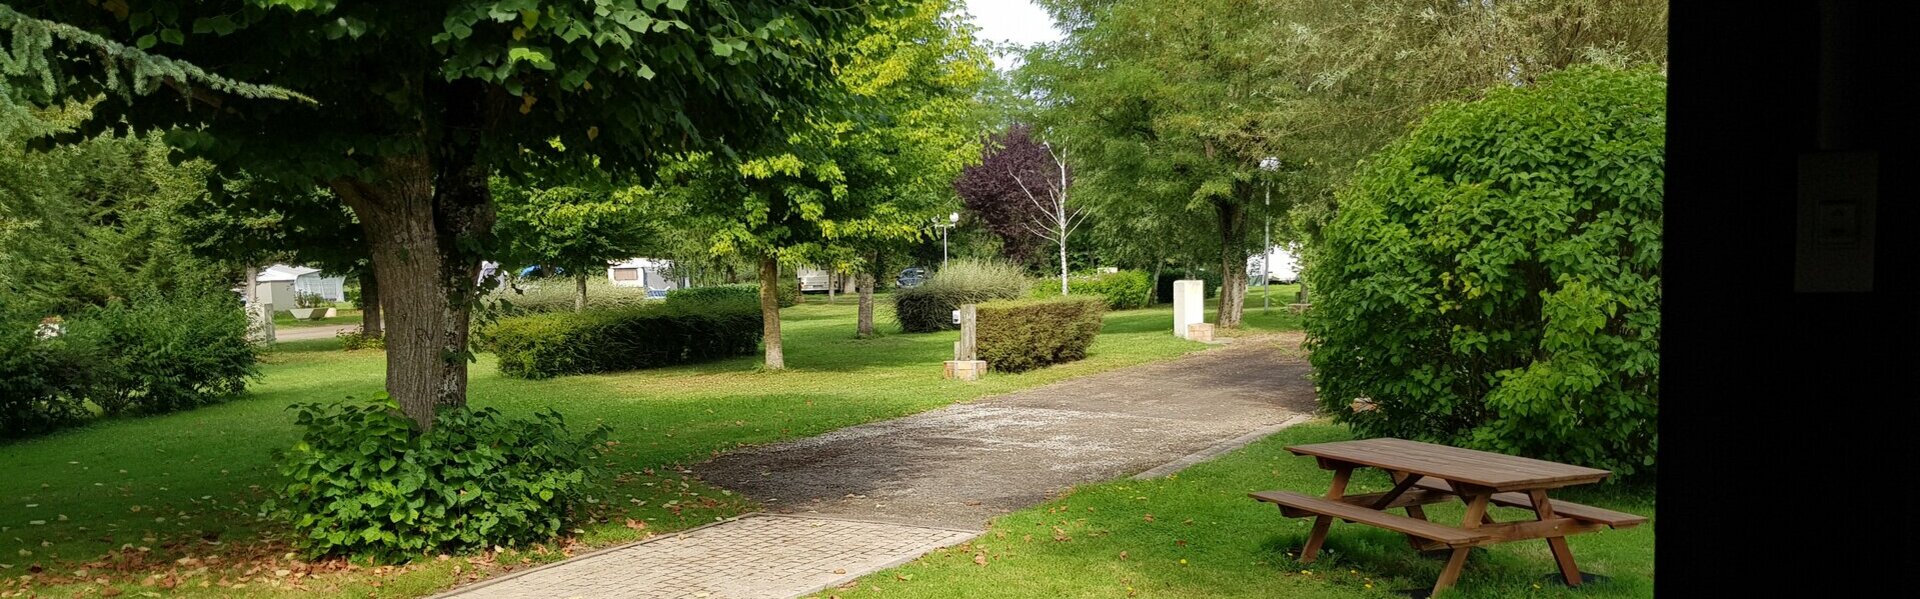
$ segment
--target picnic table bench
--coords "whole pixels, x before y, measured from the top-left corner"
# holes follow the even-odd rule
[[[1420,551],[1450,551],[1449,558],[1428,596],[1437,595],[1455,584],[1472,547],[1516,541],[1546,538],[1563,582],[1575,587],[1589,579],[1577,567],[1564,537],[1609,528],[1630,528],[1646,522],[1646,517],[1568,502],[1548,500],[1547,490],[1599,482],[1609,475],[1609,471],[1501,454],[1391,438],[1378,438],[1287,447],[1295,455],[1315,457],[1320,467],[1334,472],[1333,480],[1324,498],[1283,490],[1249,493],[1254,500],[1276,504],[1287,517],[1314,517],[1314,527],[1298,559],[1305,564],[1315,560],[1334,520],[1365,524],[1406,535],[1411,546]],[[1345,490],[1353,470],[1365,467],[1379,468],[1389,473],[1396,485],[1389,491],[1346,496]],[[1427,520],[1422,506],[1454,501],[1464,502],[1467,511],[1458,527]],[[1536,520],[1497,523],[1487,511],[1493,505],[1533,510]],[[1405,517],[1385,510],[1403,508]]]

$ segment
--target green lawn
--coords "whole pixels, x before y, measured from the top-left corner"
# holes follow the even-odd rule
[[[1273,506],[1248,499],[1247,492],[1280,488],[1316,494],[1325,492],[1332,474],[1283,450],[1287,445],[1348,439],[1346,428],[1318,421],[1290,428],[1267,439],[1165,479],[1111,482],[1080,487],[1054,501],[996,519],[986,534],[967,545],[933,553],[904,566],[865,577],[854,586],[819,595],[851,599],[1101,597],[1312,599],[1394,597],[1393,590],[1431,587],[1443,560],[1418,556],[1397,534],[1356,524],[1335,523],[1320,561],[1300,565],[1286,552],[1297,551],[1308,535],[1311,520],[1284,518]],[[1652,597],[1655,528],[1651,522],[1633,529],[1601,531],[1568,539],[1581,570],[1612,577],[1608,582],[1577,591],[1542,582],[1541,577],[1556,570],[1544,540],[1507,544],[1474,551],[1458,586],[1445,596],[1462,598],[1537,597]],[[1651,487],[1616,486],[1557,491],[1554,497],[1654,517]],[[1353,493],[1389,490],[1392,484],[1375,469],[1355,474]],[[1430,519],[1457,522],[1463,511],[1458,504],[1428,506]],[[1531,519],[1530,511],[1496,507],[1492,513],[1500,520]]]
[[[393,572],[352,571],[322,574],[295,584],[274,571],[305,572],[306,565],[289,562],[282,528],[257,516],[274,480],[269,452],[292,444],[298,434],[285,407],[293,403],[368,395],[382,388],[383,356],[376,350],[344,352],[332,339],[281,343],[267,356],[262,379],[236,401],[173,415],[105,420],[41,438],[0,446],[0,592],[26,584],[48,594],[90,593],[101,577],[128,592],[152,591],[150,575],[178,575],[178,586],[169,592],[189,596],[234,595],[225,584],[245,584],[244,593],[301,590],[335,596],[420,596],[497,565],[554,559],[558,552],[510,552],[481,565],[462,559],[424,562]],[[675,466],[694,463],[733,447],[801,437],[1081,375],[1180,355],[1205,346],[1172,337],[1170,307],[1112,313],[1087,360],[1016,375],[995,374],[975,383],[941,380],[942,360],[949,359],[956,332],[899,335],[883,302],[879,317],[881,338],[853,340],[855,303],[849,297],[834,305],[811,303],[782,311],[788,372],[757,372],[757,356],[661,370],[528,381],[500,377],[489,354],[472,365],[471,401],[515,416],[551,406],[580,426],[598,420],[612,425],[620,477],[601,522],[583,526],[576,540],[585,548],[633,540],[644,534],[626,523],[631,517],[648,532],[682,529],[753,509],[746,501],[683,478]],[[1298,329],[1299,317],[1280,310],[1264,316],[1255,308],[1246,317],[1248,329]],[[207,572],[194,573],[201,559],[220,556]]]
[[[361,310],[350,308],[338,308],[334,317],[311,320],[298,320],[293,318],[290,312],[284,311],[275,312],[274,323],[276,328],[296,328],[358,324],[361,322]]]

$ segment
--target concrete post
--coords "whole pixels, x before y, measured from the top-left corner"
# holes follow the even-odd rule
[[[273,319],[274,310],[271,303],[251,303],[245,306],[249,322],[249,340],[255,344],[266,345],[272,345],[275,340],[275,331]]]
[[[1182,339],[1189,338],[1189,325],[1204,322],[1205,284],[1203,280],[1186,279],[1174,281],[1174,334]]]

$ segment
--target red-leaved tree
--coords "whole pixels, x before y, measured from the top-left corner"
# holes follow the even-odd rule
[[[1017,123],[1004,132],[991,136],[982,150],[982,163],[965,168],[955,182],[955,189],[968,210],[978,215],[988,230],[1002,241],[1002,256],[1016,263],[1027,264],[1048,241],[1034,232],[1034,223],[1047,220],[1040,207],[1022,190],[1019,181],[1042,181],[1060,177],[1059,165],[1044,144],[1034,138],[1030,126]]]

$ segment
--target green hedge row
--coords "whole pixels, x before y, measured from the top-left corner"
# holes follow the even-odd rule
[[[1029,282],[1020,267],[997,262],[962,259],[955,260],[920,286],[898,290],[894,293],[895,315],[903,332],[916,333],[955,329],[952,312],[964,304],[1019,298],[1027,295]]]
[[[561,312],[504,318],[486,327],[476,336],[479,348],[496,353],[501,373],[518,378],[544,378],[561,375],[645,369],[751,354],[757,349],[763,323],[757,303],[733,300],[697,305],[671,303],[570,313]]]
[[[675,289],[669,291],[666,298],[669,303],[677,303],[698,305],[726,301],[743,300],[757,303],[759,299],[759,285],[755,283],[742,283]],[[798,301],[798,291],[796,287],[783,284],[778,290],[778,305],[783,308],[796,305]]]
[[[1068,296],[1052,298],[988,302],[978,305],[977,355],[996,371],[1019,372],[1054,364],[1083,359],[1089,346],[1100,331],[1106,304],[1101,298],[1090,296]]]
[[[1068,281],[1070,295],[1091,295],[1103,297],[1109,310],[1122,310],[1147,307],[1151,285],[1147,272],[1134,270],[1125,270],[1111,273],[1084,274],[1071,276]],[[1045,279],[1034,284],[1034,297],[1059,297],[1058,279]]]

